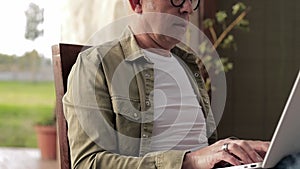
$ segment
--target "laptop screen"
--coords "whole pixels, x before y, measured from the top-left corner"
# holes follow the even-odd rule
[[[282,114],[275,131],[272,138],[270,146],[263,163],[263,168],[269,168],[273,167],[284,157],[288,155],[293,153],[300,152],[300,146],[299,142],[300,138],[300,131],[299,133],[300,126],[300,90],[300,70],[285,106]]]

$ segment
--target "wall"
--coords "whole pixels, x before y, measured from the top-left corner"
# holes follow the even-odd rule
[[[300,12],[300,1],[294,0],[287,1],[277,0],[244,0],[245,3],[252,7],[248,17],[250,24],[251,31],[247,33],[235,33],[238,46],[238,52],[229,54],[233,54],[234,69],[227,74],[227,78],[228,94],[225,112],[222,121],[219,126],[220,137],[224,137],[233,135],[244,138],[270,139],[272,135],[289,94],[297,73],[300,67]],[[223,1],[219,0],[218,5],[219,9],[230,9],[230,6],[236,1],[232,0]]]

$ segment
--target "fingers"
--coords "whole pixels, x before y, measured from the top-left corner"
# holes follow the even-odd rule
[[[245,163],[248,163],[259,162],[263,161],[262,157],[249,145],[247,141],[241,140],[230,143],[229,147],[229,151],[231,146],[232,148],[230,152],[235,155],[239,158]]]
[[[251,146],[252,147],[257,151],[260,152],[267,152],[268,148],[269,148],[270,142],[260,141],[248,141],[251,143],[249,143]]]
[[[270,143],[271,142],[259,141],[248,141],[251,143],[249,143],[251,147],[253,147],[258,154],[263,158],[265,157],[266,153],[268,150]]]
[[[242,163],[242,162],[231,154],[228,153],[224,151],[220,151],[222,152],[218,152],[217,157],[218,161],[216,162],[224,161],[233,165],[241,165]]]
[[[237,165],[246,164],[254,162],[259,162],[264,161],[258,153],[260,152],[265,152],[268,148],[268,143],[264,142],[254,141],[236,140],[226,139],[225,140],[221,140],[212,145],[187,154],[185,158],[185,166],[189,166],[187,168],[191,168],[190,166],[194,166],[194,168],[213,168],[216,164],[220,163],[225,162],[229,163],[233,165]]]
[[[264,160],[263,159],[259,154],[258,152],[266,152],[268,148],[268,144],[262,144],[266,142],[256,141],[252,141],[238,140],[234,140],[226,139],[221,143],[228,144],[228,151],[223,151],[230,155],[234,158],[241,161],[246,164],[249,163],[257,162],[261,162]]]

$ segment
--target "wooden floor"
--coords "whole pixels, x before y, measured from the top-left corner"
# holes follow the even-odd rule
[[[0,147],[0,169],[58,169],[59,167],[58,162],[55,160],[41,160],[40,155],[40,153],[38,149],[20,148],[8,148]]]

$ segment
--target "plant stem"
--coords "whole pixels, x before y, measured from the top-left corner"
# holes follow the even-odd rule
[[[248,8],[244,11],[231,23],[222,33],[214,43],[213,47],[216,49],[227,35],[241,20],[245,17],[250,9],[251,8]]]
[[[216,32],[215,31],[212,25],[210,28],[209,26],[209,30],[213,40],[213,42],[216,42],[217,38]]]

